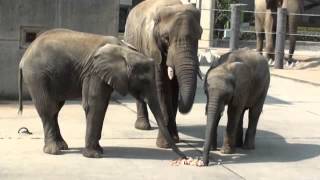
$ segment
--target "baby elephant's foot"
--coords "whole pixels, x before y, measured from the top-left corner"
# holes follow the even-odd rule
[[[83,153],[83,156],[90,158],[101,158],[102,152],[104,150],[98,149],[100,148],[95,149],[91,148],[85,148],[82,153]]]
[[[104,151],[102,147],[101,148],[100,144],[97,145],[97,149],[102,155],[104,152]]]
[[[44,146],[43,151],[48,154],[52,154],[54,155],[61,154],[61,150],[67,150],[68,148],[68,146],[64,140],[59,140],[61,141],[47,141]]]
[[[141,130],[151,130],[151,124],[150,126],[149,120],[147,120],[143,118],[138,118],[135,123],[135,128]]]
[[[228,146],[224,146],[220,151],[221,153],[226,154],[231,154],[235,153],[235,148],[232,148]]]

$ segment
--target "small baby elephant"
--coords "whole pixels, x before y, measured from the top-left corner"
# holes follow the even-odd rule
[[[263,106],[269,86],[270,80],[270,74],[268,64],[264,57],[254,51],[247,49],[241,49],[233,52],[222,55],[220,59],[210,67],[205,78],[204,88],[207,99],[206,111],[207,117],[207,124],[205,138],[203,157],[204,164],[207,166],[209,162],[209,155],[210,147],[216,150],[217,144],[217,130],[218,124],[224,110],[225,105],[228,105],[228,121],[223,146],[221,152],[227,154],[235,152],[235,147],[242,147],[246,149],[254,149],[255,143],[255,137],[258,120],[263,108]],[[248,109],[249,111],[249,122],[245,137],[245,140],[243,144],[243,120],[244,112]]]
[[[68,149],[68,145],[64,140],[61,134],[58,122],[58,114],[66,100],[74,98],[82,98],[82,104],[85,112],[87,125],[86,130],[84,156],[92,158],[99,158],[103,152],[103,148],[99,144],[105,113],[107,109],[111,94],[114,90],[118,92],[122,95],[130,94],[138,99],[146,99],[150,108],[154,115],[161,131],[166,139],[170,144],[174,151],[182,157],[185,156],[175,145],[166,127],[158,99],[157,88],[154,80],[156,67],[154,60],[147,57],[136,51],[127,44],[120,41],[116,37],[98,35],[73,31],[65,29],[55,29],[43,33],[29,46],[22,58],[19,68],[19,110],[22,111],[22,81],[26,84],[37,111],[42,121],[44,132],[44,139],[45,143],[43,151],[49,154],[58,154],[63,150]]]

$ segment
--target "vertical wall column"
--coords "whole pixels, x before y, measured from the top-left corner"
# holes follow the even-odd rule
[[[203,31],[201,39],[199,42],[199,48],[208,48],[213,45],[213,41],[214,23],[214,15],[215,1],[217,0],[202,0],[199,7],[201,10],[201,25],[203,29]]]

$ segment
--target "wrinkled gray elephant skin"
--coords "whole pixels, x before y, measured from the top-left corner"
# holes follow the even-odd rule
[[[136,47],[140,52],[150,57],[154,58],[156,62],[156,82],[162,111],[172,137],[178,142],[179,138],[176,123],[176,118],[177,108],[182,113],[187,113],[191,110],[194,100],[197,82],[197,76],[199,69],[199,63],[197,58],[198,42],[202,33],[202,29],[200,25],[200,11],[190,4],[184,4],[178,0],[147,0],[142,2],[132,9],[128,16],[125,32],[124,40]],[[142,101],[137,101],[137,120],[135,124],[136,129],[150,129],[150,126],[146,104]],[[157,146],[165,148],[169,146],[160,132],[157,139]]]
[[[255,137],[257,125],[269,87],[270,79],[269,67],[266,59],[257,52],[247,49],[241,49],[221,56],[216,66],[210,68],[206,75],[205,80],[204,88],[207,99],[206,111],[207,117],[207,122],[203,155],[203,160],[205,165],[208,165],[209,161],[209,154],[210,148],[216,149],[217,145],[217,129],[219,121],[226,105],[228,106],[227,114],[228,116],[228,120],[224,140],[223,147],[221,150],[222,153],[232,153],[235,151],[235,147],[242,147],[246,149],[254,149],[255,145]],[[243,144],[243,117],[246,110],[249,110],[249,122],[245,137],[245,140]]]
[[[86,130],[84,156],[95,158],[100,157],[103,152],[103,148],[99,145],[104,118],[109,102],[111,93],[115,90],[124,96],[129,93],[137,99],[146,99],[151,110],[154,113],[160,129],[171,146],[176,153],[183,157],[185,156],[175,145],[165,125],[157,96],[154,79],[155,74],[154,65],[154,60],[147,57],[133,50],[114,37],[97,35],[72,31],[64,29],[55,29],[43,33],[29,46],[22,58],[19,68],[19,109],[22,113],[22,101],[21,97],[22,89],[22,81],[26,84],[33,101],[36,109],[42,121],[44,132],[44,144],[43,152],[50,154],[59,154],[63,150],[69,149],[59,130],[58,119],[58,114],[67,99],[78,98],[82,97],[82,103],[86,117]]]

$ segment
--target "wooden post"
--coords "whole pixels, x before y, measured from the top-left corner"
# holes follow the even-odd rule
[[[230,40],[229,45],[230,51],[233,51],[239,48],[239,44],[240,32],[240,4],[231,4],[231,19]]]
[[[287,9],[285,8],[278,8],[277,13],[277,27],[276,36],[275,55],[275,66],[273,66],[277,69],[283,69],[284,53],[286,36],[286,32],[287,16]]]

